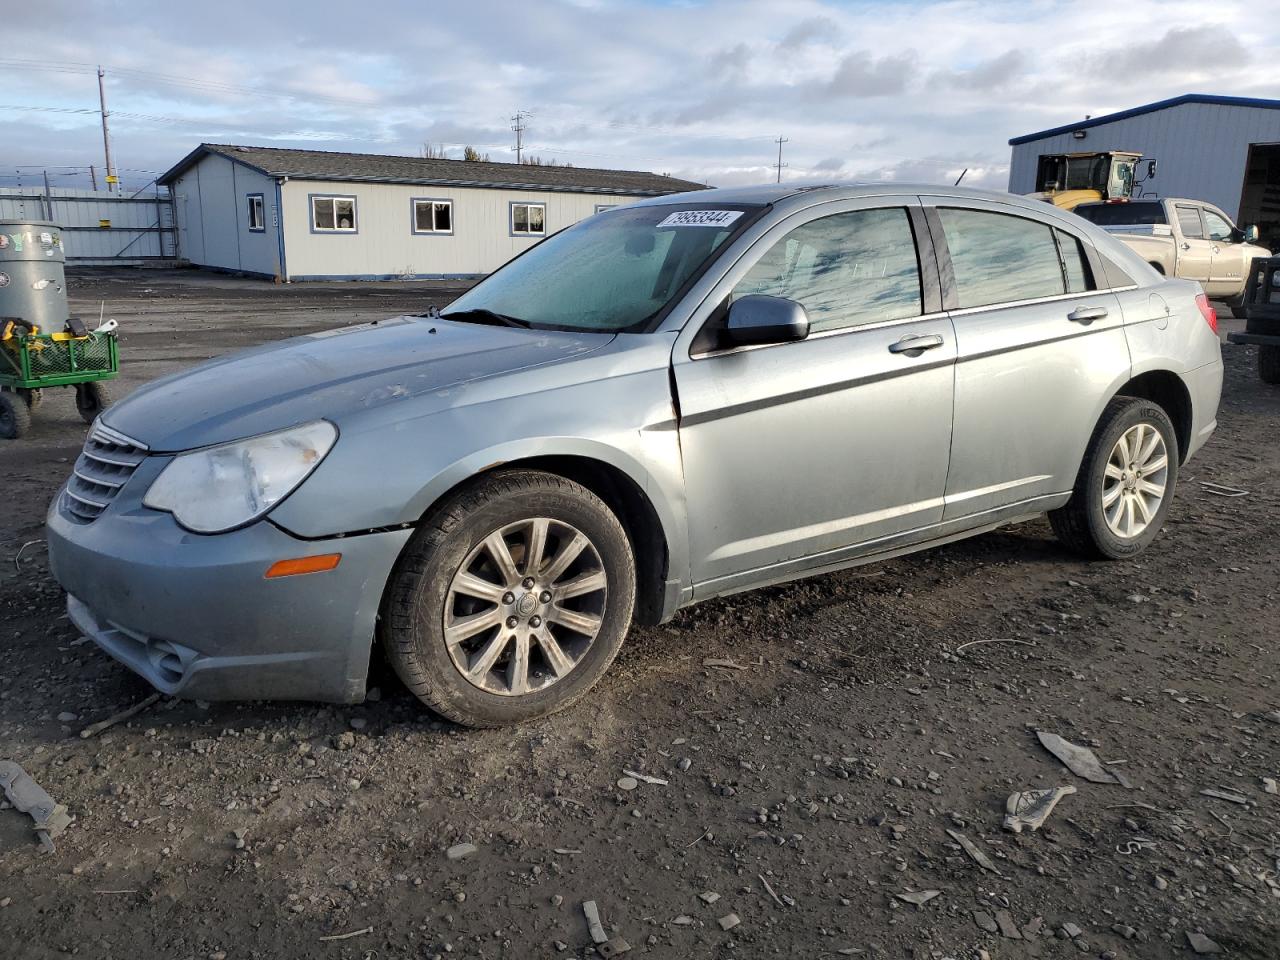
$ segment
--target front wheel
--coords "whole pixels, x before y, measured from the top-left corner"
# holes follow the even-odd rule
[[[25,400],[16,393],[6,389],[0,392],[0,439],[21,439],[28,433],[31,425],[31,413]]]
[[[1054,531],[1069,548],[1088,556],[1119,560],[1140,553],[1158,535],[1168,513],[1176,483],[1178,467],[1178,448],[1175,430],[1165,411],[1154,403],[1140,398],[1118,397],[1109,402],[1090,440],[1069,504],[1048,514]]]
[[[411,691],[436,712],[464,725],[492,727],[532,720],[568,707],[595,684],[616,657],[630,624],[635,596],[635,561],[628,538],[616,516],[589,490],[567,479],[540,471],[514,470],[488,476],[448,500],[430,515],[408,546],[391,582],[382,638],[393,667]]]

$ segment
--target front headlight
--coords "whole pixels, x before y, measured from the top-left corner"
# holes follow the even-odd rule
[[[143,499],[144,506],[171,513],[182,526],[197,533],[219,533],[239,527],[263,516],[305,480],[330,450],[337,438],[337,429],[327,421],[318,421],[282,431],[179,455],[158,476]]]

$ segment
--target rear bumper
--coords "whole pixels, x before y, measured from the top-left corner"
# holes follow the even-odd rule
[[[1192,418],[1189,444],[1183,460],[1187,461],[1206,443],[1217,427],[1216,415],[1220,404],[1224,373],[1223,362],[1219,359],[1188,372],[1184,377],[1190,395]]]
[[[68,592],[68,613],[74,624],[105,651],[167,694],[197,699],[277,699],[359,702],[364,696],[370,651],[383,590],[411,529],[322,541],[300,541],[266,521],[216,537],[187,533],[169,515],[118,503],[91,524],[79,524],[62,515],[57,497],[47,522],[50,564],[54,576]],[[279,559],[341,552],[340,566],[328,572],[268,580],[264,571]]]

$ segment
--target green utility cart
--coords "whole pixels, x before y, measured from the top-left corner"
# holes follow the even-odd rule
[[[84,420],[90,423],[109,402],[104,381],[118,375],[117,338],[108,330],[88,332],[80,321],[69,318],[64,269],[65,255],[61,228],[52,222],[36,220],[0,220],[0,439],[17,439],[25,435],[46,387],[75,387],[77,407]]]
[[[76,392],[76,406],[82,418],[89,423],[110,403],[105,381],[118,374],[118,347],[114,333],[90,333],[80,337],[67,333],[48,334],[30,332],[30,328],[12,320],[0,318],[0,439],[21,439],[29,429],[32,413],[39,407],[45,388],[73,386]]]

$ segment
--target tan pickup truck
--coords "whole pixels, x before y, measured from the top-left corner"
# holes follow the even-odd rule
[[[1173,198],[1079,204],[1073,212],[1105,229],[1137,252],[1162,274],[1198,281],[1211,299],[1226,301],[1235,316],[1243,316],[1242,300],[1252,258],[1270,256],[1270,251],[1255,244],[1257,228],[1238,229],[1223,211],[1213,205],[1200,201]]]

